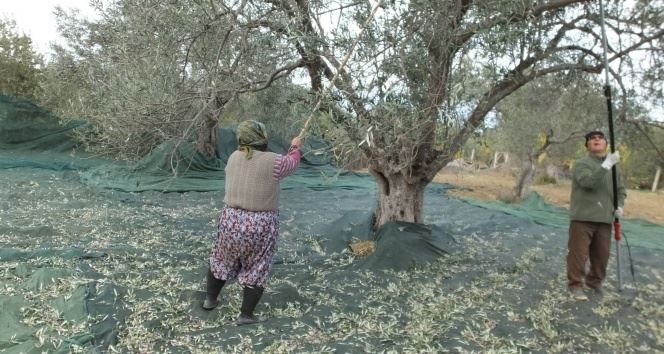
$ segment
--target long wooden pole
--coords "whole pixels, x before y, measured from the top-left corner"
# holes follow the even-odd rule
[[[335,73],[332,78],[329,85],[330,89],[333,87],[340,73],[341,73],[355,49],[358,43],[361,36],[370,23],[373,19],[377,11],[382,5],[383,0],[379,0],[374,7],[371,12],[369,16],[366,20],[351,48],[342,60],[339,67],[335,68]],[[298,136],[299,138],[303,138],[309,126],[309,125],[315,114],[321,106],[323,97],[323,92],[320,93],[316,104],[310,113],[305,123]]]

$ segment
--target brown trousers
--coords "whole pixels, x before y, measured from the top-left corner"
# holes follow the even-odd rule
[[[567,263],[567,267],[568,289],[583,288],[584,280],[587,286],[594,289],[600,288],[606,275],[606,271],[610,254],[611,238],[611,224],[592,222],[572,221],[570,224],[569,233]],[[590,258],[590,266],[588,274],[586,276],[586,262]]]

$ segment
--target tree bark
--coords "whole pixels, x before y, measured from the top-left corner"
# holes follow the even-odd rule
[[[215,156],[216,152],[217,139],[218,131],[218,120],[216,115],[212,112],[208,112],[205,116],[205,120],[200,128],[198,132],[197,147],[198,151],[207,156]]]
[[[661,174],[662,168],[660,167],[658,167],[654,178],[651,191],[654,192],[656,192]]]
[[[205,118],[203,122],[201,122],[197,129],[198,129],[197,147],[198,151],[207,156],[211,157],[216,155],[216,150],[218,134],[218,121],[219,113],[225,106],[229,99],[219,95],[214,95],[208,102],[208,103],[204,109],[209,109],[205,114]]]
[[[528,160],[523,162],[521,171],[516,185],[514,189],[514,194],[515,200],[521,200],[527,196],[530,191],[530,188],[533,182],[536,170],[536,156],[529,155]]]
[[[423,207],[424,189],[428,183],[414,176],[416,175],[408,176],[405,171],[387,174],[374,168],[369,170],[375,178],[378,184],[379,190],[377,194],[377,203],[374,221],[374,228],[378,228],[388,222],[395,221],[403,221],[417,223],[423,223]]]

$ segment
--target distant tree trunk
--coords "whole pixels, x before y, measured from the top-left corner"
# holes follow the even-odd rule
[[[536,170],[536,162],[539,155],[529,154],[527,160],[523,162],[520,174],[513,192],[514,196],[516,200],[521,200],[527,196],[530,191],[530,188],[533,182]]]
[[[581,132],[571,132],[565,139],[556,141],[552,140],[554,132],[550,129],[544,133],[544,139],[541,146],[532,150],[527,156],[527,160],[523,162],[519,178],[513,191],[514,201],[521,200],[527,196],[530,191],[530,188],[533,182],[536,170],[536,165],[540,157],[545,153],[546,153],[550,146],[563,143],[579,135]]]
[[[662,168],[660,167],[658,167],[656,171],[655,177],[653,182],[651,191],[654,192],[657,190]]]

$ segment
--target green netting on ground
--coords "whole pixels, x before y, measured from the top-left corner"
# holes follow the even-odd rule
[[[206,156],[197,151],[194,142],[165,142],[135,164],[129,165],[123,162],[97,158],[76,151],[76,143],[72,136],[73,130],[85,127],[85,122],[76,122],[62,125],[56,116],[27,100],[0,95],[0,168],[34,167],[55,170],[80,170],[82,181],[95,187],[132,192],[154,191],[167,192],[208,191],[223,190],[224,164],[236,147],[234,127],[219,128],[216,156]],[[314,189],[337,188],[371,188],[373,183],[363,175],[337,169],[330,164],[329,147],[324,140],[313,137],[306,139],[302,149],[302,166],[293,177],[287,180],[282,187],[286,189],[303,185]],[[285,154],[289,145],[283,138],[272,135],[268,145],[269,151]]]
[[[95,187],[132,192],[155,191],[165,192],[208,191],[218,191],[224,189],[224,166],[230,153],[236,149],[235,136],[230,128],[219,129],[219,136],[223,137],[218,144],[217,157],[207,157],[198,152],[194,143],[188,142],[179,143],[169,142],[162,144],[133,166],[117,163],[108,163],[91,168],[81,173],[81,177],[84,182]],[[371,188],[374,184],[366,175],[342,170],[334,167],[328,163],[324,164],[321,156],[313,155],[320,150],[311,150],[305,145],[303,152],[305,158],[296,173],[282,183],[282,189],[288,189],[297,186],[304,186],[314,189],[339,188]],[[277,143],[270,143],[270,150],[279,153],[285,153],[285,149]]]
[[[65,125],[60,124],[58,118],[43,108],[34,104],[29,100],[7,96],[0,94],[0,149],[21,150],[45,150],[61,152],[69,152],[77,145],[71,137],[72,130],[85,126],[85,122],[72,122]]]
[[[60,334],[59,328],[48,325],[53,316],[57,314],[64,322],[84,324],[90,314],[86,305],[87,289],[85,285],[79,285],[65,295],[54,295],[48,302],[49,306],[53,313],[39,313],[39,309],[34,308],[32,296],[18,295],[0,295],[0,352],[7,353],[71,353],[73,347],[93,349],[92,342],[95,337],[86,324],[71,329],[76,333],[70,336]],[[4,287],[10,286],[16,288],[22,294],[36,294],[53,288],[60,280],[70,278],[72,272],[64,269],[48,268],[40,268],[34,271],[28,268],[25,263],[18,263],[13,274],[15,278],[10,283],[6,283],[6,276],[0,284]],[[26,316],[38,315],[36,321],[25,321]]]
[[[215,158],[200,157],[191,143],[165,143],[132,167],[119,162],[88,159],[62,151],[41,148],[26,150],[3,145],[0,158],[0,350],[9,353],[73,352],[172,353],[211,352],[272,352],[276,353],[445,352],[656,352],[664,350],[662,302],[664,289],[660,271],[664,254],[655,247],[635,247],[632,251],[637,271],[634,281],[625,276],[624,292],[616,292],[615,257],[611,259],[606,298],[578,304],[565,295],[566,213],[535,198],[518,205],[469,202],[447,196],[448,185],[432,184],[425,190],[424,224],[390,223],[375,233],[371,231],[371,212],[375,202],[376,187],[370,176],[343,172],[328,164],[324,141],[304,152],[306,160],[296,174],[284,181],[280,199],[280,239],[272,275],[256,312],[264,321],[257,326],[239,327],[232,325],[241,305],[241,288],[233,281],[223,289],[221,307],[209,313],[201,309],[208,256],[215,237],[215,223],[223,199],[223,163],[235,148],[232,129],[222,129]],[[376,250],[365,256],[353,255],[348,246],[357,241],[375,240]],[[632,220],[622,221],[633,245],[644,231],[627,227]],[[280,153],[286,148],[284,142],[273,138],[269,148]]]
[[[0,192],[10,197],[0,199],[0,296],[9,309],[0,316],[0,326],[16,336],[0,337],[7,352],[75,351],[92,352],[387,352],[483,352],[546,351],[558,344],[566,351],[608,353],[623,351],[625,343],[636,343],[647,352],[661,350],[654,324],[662,317],[655,311],[661,304],[664,288],[656,270],[662,265],[662,252],[641,248],[632,249],[638,272],[633,285],[624,266],[625,291],[615,292],[615,263],[611,262],[606,301],[592,301],[583,306],[568,300],[563,290],[566,230],[541,225],[528,219],[477,206],[445,195],[448,186],[432,184],[426,191],[425,225],[390,223],[374,235],[370,230],[373,189],[314,190],[298,187],[283,191],[280,215],[282,229],[273,274],[256,313],[265,321],[258,326],[236,327],[232,323],[240,308],[241,288],[233,281],[223,290],[221,307],[209,313],[201,309],[207,260],[214,235],[214,220],[221,205],[222,192],[164,193],[153,192],[133,193],[89,188],[74,179],[53,175],[53,171],[22,168],[0,171]],[[355,256],[347,249],[351,242],[369,239],[377,241],[377,250],[366,257]],[[609,340],[618,332],[624,341]]]
[[[410,269],[415,266],[434,262],[442,256],[453,253],[458,247],[454,238],[446,231],[435,225],[423,225],[398,222],[388,223],[376,232],[372,231],[372,212],[364,210],[353,210],[345,213],[342,217],[327,225],[323,226],[315,232],[325,235],[321,241],[321,247],[327,252],[342,252],[348,248],[351,243],[358,241],[376,241],[376,250],[366,257],[360,259],[355,265],[358,269],[389,269],[403,271]]]
[[[0,95],[0,168],[34,167],[55,170],[78,170],[97,166],[103,162],[77,150],[77,144],[72,135],[74,130],[84,128],[87,123],[80,121],[61,124],[58,118],[47,110],[25,99]]]
[[[568,228],[569,224],[569,215],[567,209],[546,203],[540,195],[533,191],[529,196],[519,203],[514,203],[510,204],[496,201],[494,202],[487,201],[469,200],[469,203],[494,210],[497,210],[526,219],[530,219],[542,225],[546,225],[561,228]],[[630,243],[630,245],[664,250],[664,226],[639,219],[621,218],[622,231]]]

